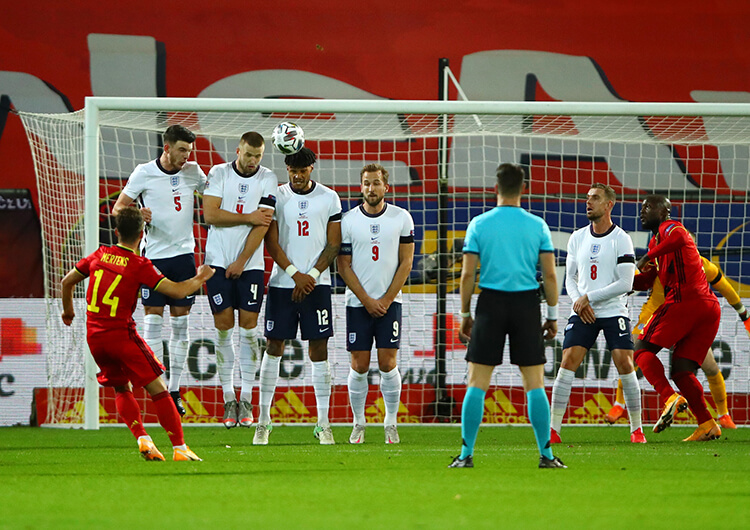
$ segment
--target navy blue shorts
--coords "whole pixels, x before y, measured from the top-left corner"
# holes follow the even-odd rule
[[[346,307],[346,313],[347,351],[370,351],[374,340],[377,349],[398,349],[400,345],[402,313],[402,305],[398,303],[392,303],[384,317],[372,317],[364,307]]]
[[[578,315],[573,315],[569,319],[565,328],[563,346],[563,350],[575,346],[581,346],[589,350],[595,343],[600,331],[603,331],[607,346],[610,351],[617,349],[634,350],[629,318],[620,316],[619,317],[597,318],[594,324],[585,324]]]
[[[252,270],[244,271],[239,278],[235,279],[226,278],[226,269],[219,267],[215,267],[215,273],[206,283],[212,313],[216,314],[230,307],[256,313],[260,313],[261,306],[264,294],[264,270]]]
[[[298,326],[301,331],[302,340],[315,340],[328,338],[333,335],[331,291],[331,287],[327,285],[317,285],[312,292],[300,302],[292,302],[293,289],[269,287],[265,316],[265,336],[271,339],[287,340],[296,338]]]
[[[153,264],[165,277],[174,282],[180,282],[196,276],[195,256],[191,253],[170,258],[156,259],[151,260]],[[141,288],[141,297],[143,305],[152,307],[177,306],[192,306],[195,300],[195,293],[183,299],[173,299],[144,285]]]

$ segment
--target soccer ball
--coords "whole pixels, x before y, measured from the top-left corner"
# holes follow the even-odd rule
[[[290,155],[299,152],[304,145],[304,133],[301,127],[294,123],[290,122],[282,122],[275,127],[272,134],[273,142],[274,146],[282,153],[286,155]]]

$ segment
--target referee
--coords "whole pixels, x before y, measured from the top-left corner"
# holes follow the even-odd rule
[[[460,288],[462,318],[460,334],[470,340],[466,356],[468,363],[468,386],[462,409],[462,449],[449,468],[473,467],[473,451],[484,410],[484,402],[494,368],[502,362],[506,336],[509,336],[510,361],[520,369],[527,400],[528,414],[540,453],[539,468],[567,468],[550,450],[550,407],[544,386],[544,338],[551,339],[557,334],[557,306],[558,296],[553,247],[549,228],[543,219],[521,209],[521,198],[525,185],[525,172],[519,165],[504,163],[497,168],[497,207],[472,219],[466,233]],[[544,289],[548,305],[545,323],[541,324],[540,302],[538,294],[537,264],[541,264]],[[474,291],[477,265],[481,262],[479,285],[481,290],[476,307],[476,326],[470,312],[471,298]]]

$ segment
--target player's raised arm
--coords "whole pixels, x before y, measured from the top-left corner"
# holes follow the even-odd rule
[[[86,278],[84,275],[75,268],[70,270],[62,280],[62,304],[63,306],[62,319],[65,325],[70,326],[75,316],[73,304],[73,291],[75,286]]]
[[[206,280],[213,276],[215,270],[207,265],[201,265],[198,269],[197,274],[192,278],[179,282],[174,282],[166,278],[159,282],[155,289],[156,291],[176,299],[184,298],[198,291]]]

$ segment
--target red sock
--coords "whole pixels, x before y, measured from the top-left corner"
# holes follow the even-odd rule
[[[116,409],[120,417],[136,438],[148,435],[143,425],[142,420],[140,407],[134,397],[133,392],[117,392],[115,398]]]
[[[184,437],[180,418],[175,405],[168,391],[164,391],[151,397],[156,409],[157,416],[160,424],[166,431],[171,441],[173,446],[184,445]]]
[[[666,376],[664,366],[655,354],[645,349],[642,349],[635,352],[634,356],[634,360],[641,370],[648,382],[652,385],[662,398],[662,402],[665,402],[669,397],[675,393]]]
[[[688,371],[684,371],[673,374],[673,379],[678,388],[683,396],[687,400],[689,405],[699,424],[709,421],[712,417],[707,408],[704,396],[704,392],[702,386],[694,374]]]

